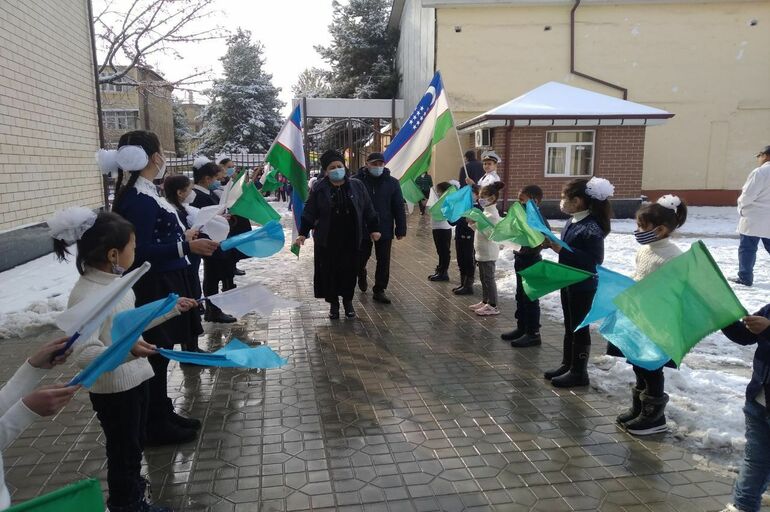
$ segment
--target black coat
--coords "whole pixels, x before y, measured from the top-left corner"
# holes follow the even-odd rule
[[[209,206],[217,205],[219,201],[215,194],[209,190],[206,194],[200,190],[196,188],[192,188],[195,193],[195,199],[191,202],[191,206],[198,208],[203,208]]]
[[[467,169],[467,174],[476,184],[485,174],[482,163],[478,160],[473,160],[466,163],[465,167],[460,168],[459,180],[461,188],[466,186],[466,174],[465,170]]]
[[[758,345],[753,358],[753,373],[746,390],[746,400],[754,400],[763,388],[768,411],[770,414],[770,327],[757,335],[748,330],[742,322],[735,322],[721,331],[732,341],[741,345],[750,345],[755,343]],[[753,315],[770,318],[770,303]]]
[[[312,229],[315,243],[323,247],[327,245],[329,235],[332,210],[332,184],[327,176],[315,183],[310,191],[302,214],[300,232],[301,236],[308,237]],[[379,219],[365,186],[360,180],[346,178],[345,182],[342,186],[352,203],[356,213],[356,247],[360,249],[364,236],[379,231]]]
[[[590,215],[580,221],[573,223],[571,218],[567,220],[561,234],[561,239],[570,246],[573,250],[562,249],[559,253],[559,263],[596,274],[596,266],[602,264],[604,259],[604,239],[606,235],[593,216]],[[598,282],[596,276],[570,286],[571,290],[589,291],[596,290]]]
[[[354,177],[355,180],[359,180],[365,185],[379,218],[380,232],[384,240],[392,239],[394,235],[394,223],[395,225],[395,236],[406,236],[407,226],[404,201],[399,181],[390,175],[390,171],[386,168],[380,177],[374,177],[369,174],[366,167],[362,167]]]

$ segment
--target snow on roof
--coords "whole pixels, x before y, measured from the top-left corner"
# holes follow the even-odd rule
[[[662,124],[674,115],[667,111],[556,82],[548,82],[510,101],[459,125],[458,129],[462,131],[498,126],[589,125],[645,125]]]

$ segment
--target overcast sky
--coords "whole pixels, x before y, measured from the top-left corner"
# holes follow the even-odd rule
[[[209,20],[212,26],[219,25],[234,32],[237,27],[250,30],[254,40],[260,40],[265,48],[266,70],[273,75],[273,84],[282,89],[280,99],[289,104],[292,97],[291,88],[301,71],[309,67],[326,67],[314,49],[315,44],[327,45],[330,40],[328,26],[332,17],[332,0],[213,0],[215,13]],[[222,69],[219,59],[227,50],[224,39],[190,44],[181,44],[176,47],[182,58],[178,59],[173,55],[152,57],[149,63],[168,79],[173,81],[192,74],[194,68],[212,68],[214,78],[221,78]],[[115,0],[114,6],[128,5],[132,0]],[[94,0],[94,9],[97,13],[102,0]],[[205,101],[204,97],[196,95],[196,101]],[[288,105],[284,110],[287,116],[289,112]]]

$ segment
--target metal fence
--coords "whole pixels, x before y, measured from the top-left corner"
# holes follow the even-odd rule
[[[258,166],[264,165],[265,161],[265,154],[253,154],[249,153],[245,154],[238,153],[236,154],[218,154],[212,161],[216,163],[225,158],[230,158],[235,164],[237,168],[245,167],[252,168]],[[193,163],[197,155],[188,155],[181,157],[167,158],[167,175],[176,174],[182,174],[191,176]]]

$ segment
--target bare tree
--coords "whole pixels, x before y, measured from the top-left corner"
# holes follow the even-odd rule
[[[164,87],[170,86],[178,89],[211,81],[206,77],[208,71],[196,70],[189,75],[174,81],[155,81],[151,83],[140,83],[130,77],[129,72],[138,66],[150,67],[147,62],[148,57],[164,53],[171,53],[181,58],[174,46],[179,44],[194,43],[223,37],[222,29],[217,26],[210,26],[204,21],[214,13],[211,7],[213,0],[98,0],[100,9],[96,10],[93,21],[97,46],[102,56],[98,65],[99,83],[127,86]]]

